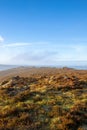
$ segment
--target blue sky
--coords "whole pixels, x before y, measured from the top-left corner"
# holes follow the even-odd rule
[[[72,65],[76,65],[87,64],[87,1],[85,0],[0,0],[0,64],[4,64],[35,65],[61,65],[59,64],[65,65],[69,64]]]

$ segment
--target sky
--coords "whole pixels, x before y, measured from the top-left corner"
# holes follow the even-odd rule
[[[87,0],[0,0],[0,64],[4,64],[25,65],[32,65],[41,66],[41,65],[45,66],[50,65],[54,66],[61,65],[87,65]]]

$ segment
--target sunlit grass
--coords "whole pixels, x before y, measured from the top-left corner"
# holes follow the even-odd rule
[[[5,90],[5,88],[0,90],[0,129],[3,130],[5,129],[3,128],[14,130],[23,130],[21,129],[28,130],[26,129],[35,130],[79,130],[84,123],[85,126],[87,115],[86,116],[87,108],[87,89],[85,86],[84,88],[85,83],[84,81],[82,82],[81,80],[81,86],[83,83],[83,89],[79,88],[79,85],[77,89],[76,89],[71,86],[67,87],[68,86],[61,86],[59,90],[57,87],[47,84],[47,80],[46,82],[46,86],[43,78],[39,79],[41,81],[37,81],[34,77],[34,83],[32,82],[31,88],[25,89],[27,88],[22,85],[22,86],[24,90],[22,91],[21,92],[20,85],[20,79],[22,83],[23,81],[21,80],[25,80],[20,78],[19,81],[17,88],[11,90],[7,88]],[[26,83],[27,81],[28,83],[28,79],[26,79]],[[14,93],[16,92],[14,91],[18,91],[18,93]],[[11,92],[14,92],[12,96]],[[38,82],[36,84],[35,80],[36,81]],[[33,82],[33,77],[32,80]],[[39,86],[38,84],[39,82]],[[41,84],[42,82],[42,86]]]

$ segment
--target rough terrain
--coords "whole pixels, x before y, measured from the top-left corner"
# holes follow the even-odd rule
[[[27,68],[23,67],[21,68],[13,69],[5,71],[0,72],[0,130],[87,130],[87,70],[77,70],[66,68],[66,67],[61,69],[53,68]]]

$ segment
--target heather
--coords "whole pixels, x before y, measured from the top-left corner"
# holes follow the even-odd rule
[[[78,71],[70,70],[62,70],[61,72],[55,73],[46,73],[31,75],[27,77],[18,76],[14,76],[0,82],[0,130],[29,130],[86,130],[87,128],[87,77],[86,79],[87,74],[85,72],[84,74]]]

